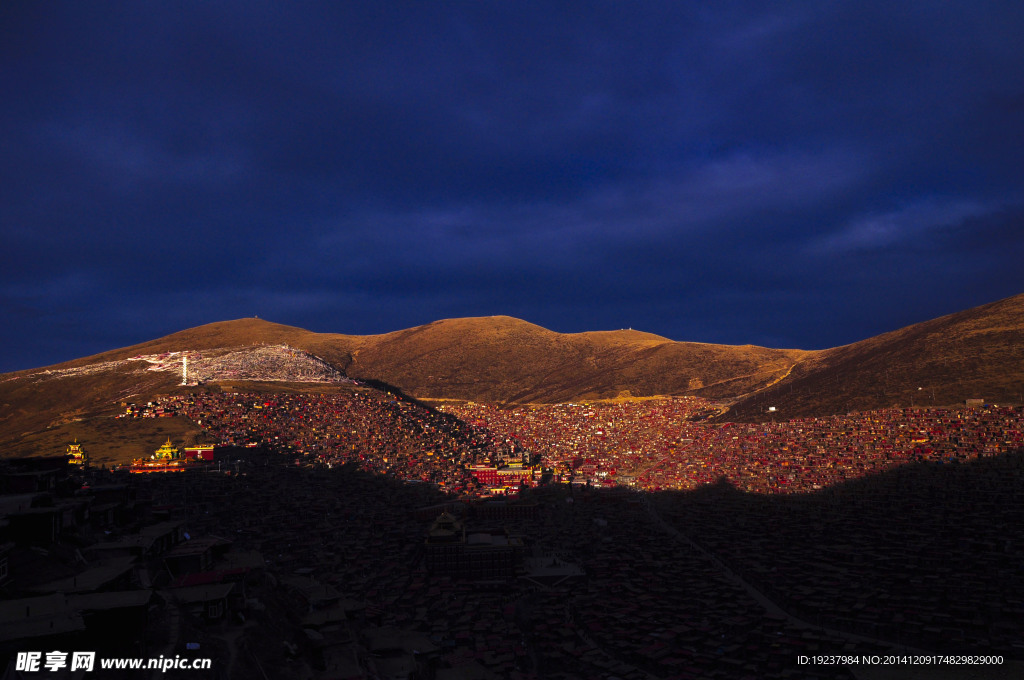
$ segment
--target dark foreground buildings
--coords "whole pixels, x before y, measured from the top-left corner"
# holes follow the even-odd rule
[[[9,491],[0,498],[0,650],[8,677],[17,677],[17,653],[94,651],[102,657],[211,659],[210,670],[168,670],[168,678],[724,678],[868,678],[858,660],[896,653],[1002,657],[994,677],[1014,677],[1024,652],[1019,623],[1024,613],[1024,540],[1024,458],[1017,452],[964,462],[909,464],[872,477],[803,494],[766,496],[741,492],[727,481],[684,492],[649,493],[547,484],[500,502],[453,498],[429,483],[410,483],[340,465],[331,468],[267,448],[242,451],[232,466],[170,475],[93,474],[85,487],[76,469],[6,465],[0,479]],[[94,677],[152,677],[153,673],[122,670]],[[822,656],[847,659],[834,665],[800,662]],[[42,671],[37,677],[62,677],[62,671]]]

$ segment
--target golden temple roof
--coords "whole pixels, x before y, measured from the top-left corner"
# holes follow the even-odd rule
[[[155,451],[154,458],[161,459],[177,459],[180,455],[180,450],[173,445],[168,437],[167,441],[162,446]]]
[[[82,444],[77,443],[77,437],[73,443],[68,444],[66,455],[70,457],[73,464],[85,464],[87,460],[87,455],[82,448]]]

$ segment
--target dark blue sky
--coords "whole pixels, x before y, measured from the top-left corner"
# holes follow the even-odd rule
[[[359,334],[386,332],[449,317],[508,314],[563,332],[633,327],[681,340],[809,348],[835,346],[1024,291],[1024,4],[1017,2],[686,2],[597,3],[582,15],[576,2],[286,3],[246,2],[98,3],[5,0],[0,15],[0,372],[50,364],[215,321],[254,315],[315,330]]]

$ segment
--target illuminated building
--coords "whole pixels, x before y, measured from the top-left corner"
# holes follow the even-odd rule
[[[88,465],[88,457],[82,448],[82,445],[77,442],[77,438],[73,443],[68,444],[67,453],[69,464],[80,466],[84,470]]]
[[[176,460],[180,458],[180,451],[176,447],[175,448],[168,437],[168,440],[156,450],[152,458],[156,460],[161,460],[165,461]]]
[[[193,445],[191,446],[185,446],[184,451],[186,460],[207,461],[213,461],[215,445]]]
[[[203,457],[199,456],[188,459],[182,456],[181,451],[171,443],[169,439],[157,449],[149,459],[136,459],[130,467],[130,473],[175,472],[183,472],[190,469],[203,469],[207,461]]]
[[[474,465],[469,470],[473,477],[481,484],[489,488],[493,492],[505,489],[513,488],[517,490],[521,486],[529,485],[539,479],[540,475],[539,466],[528,466],[518,462],[514,462],[507,465],[498,466]]]

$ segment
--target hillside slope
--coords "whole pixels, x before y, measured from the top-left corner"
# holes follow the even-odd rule
[[[500,316],[444,320],[394,333],[362,338],[352,351],[352,361],[344,367],[351,377],[373,377],[400,387],[413,396],[499,402],[552,402],[615,397],[689,393],[728,398],[757,389],[784,374],[797,360],[810,354],[804,351],[675,342],[659,336],[629,330],[560,334],[512,317]]]
[[[564,335],[512,317],[496,316],[441,320],[426,325],[379,335],[359,336],[313,332],[257,319],[243,319],[209,324],[175,333],[155,340],[59,364],[49,370],[58,370],[127,359],[140,354],[199,350],[259,344],[288,344],[324,359],[353,378],[382,380],[418,397],[504,402],[553,402],[577,399],[611,398],[622,395],[695,394],[726,400],[759,389],[782,377],[799,360],[814,356],[816,352],[681,342],[634,330],[598,331]],[[40,372],[36,370],[9,374],[17,376]]]
[[[323,370],[311,364],[319,358],[354,378],[380,380],[399,387],[412,396],[500,402],[553,402],[579,399],[695,393],[727,399],[765,386],[786,373],[807,352],[678,342],[632,330],[560,334],[508,316],[446,320],[382,335],[360,336],[318,333],[257,319],[245,319],[207,324],[150,341],[47,367],[0,375],[0,453],[28,453],[26,441],[40,441],[39,434],[58,428],[62,431],[85,419],[112,414],[121,401],[145,401],[155,395],[193,390],[180,384],[181,351],[207,357],[220,352],[234,355],[266,345],[286,345],[310,353],[310,370],[295,369],[295,380]],[[246,379],[222,374],[210,382]],[[258,373],[245,373],[249,380],[260,380]],[[265,383],[259,389],[276,389],[275,383]],[[261,380],[281,380],[278,374]]]
[[[796,365],[789,376],[775,385],[739,401],[723,418],[731,420],[757,420],[765,418],[767,407],[776,406],[778,418],[829,414],[894,406],[924,406],[963,403],[965,399],[978,398],[997,403],[1024,403],[1024,294],[1016,296],[900,329],[855,343],[810,355]]]
[[[294,369],[296,382],[325,371],[321,359],[353,378],[381,380],[417,397],[505,403],[549,403],[603,398],[690,394],[735,403],[724,420],[754,420],[828,414],[893,406],[953,404],[974,397],[999,402],[1024,402],[1024,294],[918,324],[838,348],[814,351],[678,342],[647,333],[629,330],[560,334],[508,316],[449,319],[386,334],[364,336],[318,333],[254,318],[207,324],[140,344],[62,363],[52,367],[0,375],[0,454],[18,452],[25,437],[99,414],[110,413],[121,400],[141,401],[152,395],[192,389],[180,386],[180,355],[160,356],[177,352],[240,351],[262,345],[285,345],[308,352],[309,369]],[[264,381],[282,380],[279,369]],[[259,378],[259,371],[245,374],[250,381]],[[259,389],[278,389],[271,381]],[[221,375],[214,383],[232,378]]]

